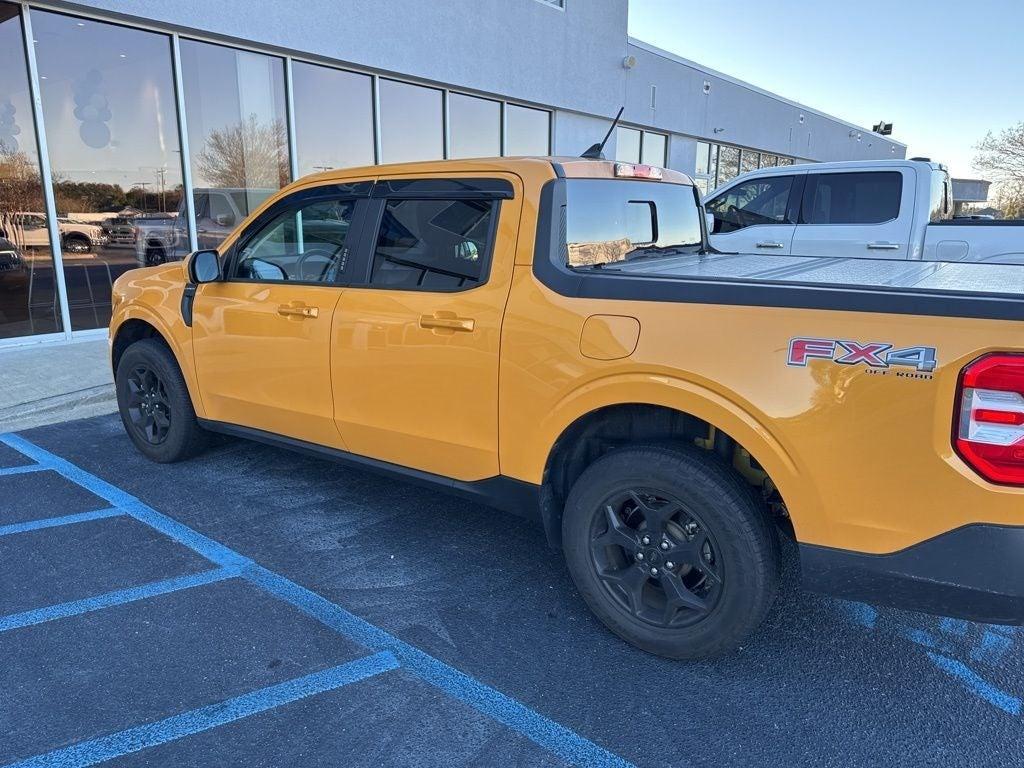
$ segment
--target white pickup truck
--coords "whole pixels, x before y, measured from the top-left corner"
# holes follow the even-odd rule
[[[959,261],[1024,264],[1024,221],[954,219],[950,177],[944,165],[924,160],[881,160],[820,163],[761,169],[741,175],[704,198],[711,243],[718,251],[844,258],[875,258],[954,262]]]

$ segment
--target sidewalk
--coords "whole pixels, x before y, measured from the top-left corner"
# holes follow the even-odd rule
[[[102,339],[66,344],[44,344],[0,350],[0,433],[25,429],[41,425],[115,412],[117,408],[107,349],[107,340]]]

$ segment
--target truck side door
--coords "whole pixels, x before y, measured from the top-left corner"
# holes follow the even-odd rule
[[[847,171],[818,173],[812,170],[807,173],[799,218],[793,241],[792,253],[796,255],[850,258],[908,259],[916,193],[915,171],[911,168],[897,168],[889,170]]]
[[[714,225],[708,234],[712,247],[724,252],[790,254],[799,201],[801,173],[782,175],[771,174],[758,178],[752,178],[730,187],[707,202],[706,211],[714,216]]]
[[[331,320],[346,281],[350,243],[361,202],[350,184],[302,189],[284,198],[249,223],[224,253],[225,280],[199,285],[193,304],[193,352],[205,410],[209,419],[339,448],[343,446],[335,424],[330,365]],[[364,183],[367,194],[371,183]]]
[[[337,424],[349,452],[461,480],[483,479],[498,474],[498,366],[501,326],[512,277],[523,186],[515,175],[491,173],[483,177],[422,176],[379,180],[375,186],[360,248],[362,286],[354,281],[345,291],[335,311],[331,363]]]

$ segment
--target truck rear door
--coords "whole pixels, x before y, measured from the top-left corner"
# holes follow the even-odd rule
[[[793,255],[850,258],[910,259],[910,245],[916,189],[915,171],[911,168],[895,168],[890,170],[842,171],[823,173],[807,172],[792,248]]]
[[[498,474],[498,362],[502,318],[511,283],[523,186],[515,175],[492,172],[481,178],[426,175],[378,180],[371,199],[371,209],[357,255],[358,280],[348,287],[335,310],[331,358],[336,422],[348,450],[357,454],[461,480],[481,480]]]

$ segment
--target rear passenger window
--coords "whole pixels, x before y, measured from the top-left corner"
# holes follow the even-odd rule
[[[388,199],[386,203],[373,257],[371,284],[386,288],[433,291],[469,289],[485,281],[492,234],[492,225],[499,203],[489,200]]]
[[[877,224],[897,218],[899,214],[902,189],[902,175],[898,172],[866,172],[862,173],[808,174],[803,200],[800,223],[807,224]]]

